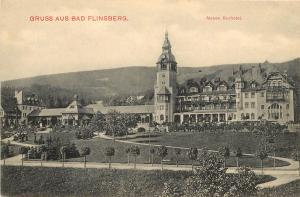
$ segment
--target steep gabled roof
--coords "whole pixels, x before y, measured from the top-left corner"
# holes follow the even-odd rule
[[[64,108],[54,108],[52,109],[43,109],[39,110],[39,109],[33,111],[29,114],[28,115],[28,116],[33,117],[43,117],[58,116],[62,116],[62,112],[66,109]]]

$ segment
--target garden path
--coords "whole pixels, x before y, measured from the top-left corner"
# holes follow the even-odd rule
[[[263,172],[264,175],[270,175],[276,178],[276,180],[257,185],[260,188],[268,188],[275,187],[300,179],[298,168],[299,167],[299,163],[287,158],[275,157],[275,159],[282,160],[290,163],[290,165],[281,167],[271,168],[265,168]],[[62,162],[56,161],[42,161],[42,165],[40,161],[27,161],[23,163],[26,166],[39,166],[43,165],[43,167],[62,167]],[[136,170],[161,170],[161,164],[154,164],[153,166],[150,164],[136,164]],[[6,159],[5,165],[21,166],[21,155],[17,155]],[[164,165],[164,170],[173,170],[177,171],[186,170],[191,170],[191,165],[180,165],[177,168],[176,165]],[[87,164],[87,168],[108,168],[108,163],[89,162]],[[129,165],[126,163],[112,163],[113,169],[133,169],[133,164]],[[65,162],[64,166],[74,168],[84,168],[83,163],[81,162]],[[28,144],[16,142],[9,138],[1,140],[4,142],[10,140],[12,144],[27,146],[38,146],[36,145]],[[149,146],[150,144],[133,142],[121,140],[114,140],[122,143],[127,143],[139,145]],[[227,173],[235,173],[237,172],[235,167],[231,167],[227,169]],[[108,139],[112,140],[114,139],[101,133],[100,135],[96,136],[104,139]],[[254,172],[259,175],[262,174],[261,169],[253,169]],[[186,147],[180,147],[166,146],[169,148],[174,148],[189,149]],[[1,160],[1,165],[3,165],[3,160]],[[151,145],[154,146],[161,146],[159,145]],[[215,152],[217,151],[209,150]]]

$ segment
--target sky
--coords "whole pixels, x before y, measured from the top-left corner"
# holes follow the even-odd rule
[[[263,62],[267,60],[271,62],[282,62],[291,60],[300,56],[300,1],[265,2],[257,1],[233,1],[155,0],[151,1],[125,0],[98,1],[72,0],[61,1],[57,0],[0,0],[0,81],[49,74],[79,71],[103,69],[132,66],[154,66],[161,52],[165,33],[167,29],[174,54],[179,66],[186,67],[198,67],[222,64]],[[87,21],[87,16],[125,16],[127,20],[123,21]],[[53,21],[30,21],[32,15],[41,18],[52,17]],[[86,20],[82,21],[72,21],[71,16],[84,16]],[[68,16],[69,21],[55,21],[57,16]],[[223,20],[223,16],[240,18],[240,20]],[[220,20],[209,20],[213,17]]]

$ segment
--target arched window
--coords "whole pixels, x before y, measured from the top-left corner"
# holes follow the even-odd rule
[[[249,113],[246,113],[246,119],[250,119],[250,117]]]
[[[272,105],[268,107],[268,118],[274,119],[278,120],[276,119],[282,118],[282,106],[277,103],[273,103]]]
[[[160,121],[164,121],[164,115],[160,115]]]

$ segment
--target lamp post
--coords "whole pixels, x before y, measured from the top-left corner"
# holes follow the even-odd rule
[[[150,137],[150,125],[151,127],[150,122],[150,118],[149,116],[149,120],[148,133],[148,137],[149,151],[149,164],[151,161],[151,150]]]

